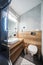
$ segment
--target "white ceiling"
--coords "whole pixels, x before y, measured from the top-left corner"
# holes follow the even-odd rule
[[[34,7],[41,3],[41,0],[12,0],[11,4],[10,5],[11,8],[19,15],[21,15],[28,11]]]

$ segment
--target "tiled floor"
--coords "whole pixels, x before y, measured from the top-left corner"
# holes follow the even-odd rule
[[[23,52],[20,56],[25,59],[35,64],[36,65],[43,65],[43,62],[39,59],[37,55],[36,54],[33,58],[31,55],[32,54],[26,54],[26,56]],[[13,63],[13,65],[14,65],[14,64]]]
[[[33,58],[31,55],[32,54],[25,54],[27,55],[22,54],[21,56],[29,61],[33,62],[35,65],[43,65],[43,62],[39,59],[37,55],[36,54]]]
[[[35,64],[31,62],[20,56],[17,60],[14,65],[35,65]]]

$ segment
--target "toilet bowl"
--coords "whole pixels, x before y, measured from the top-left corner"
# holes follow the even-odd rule
[[[28,48],[28,50],[32,56],[36,54],[38,50],[37,46],[33,45],[29,45]]]

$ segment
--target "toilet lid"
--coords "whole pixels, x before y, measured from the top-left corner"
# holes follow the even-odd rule
[[[38,49],[37,50],[37,46],[33,45],[29,45],[28,47],[29,51],[36,53]]]

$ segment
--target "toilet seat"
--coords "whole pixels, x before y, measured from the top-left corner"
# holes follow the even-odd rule
[[[38,50],[37,46],[33,45],[29,45],[28,48],[28,49],[31,54],[32,55],[36,54]]]

